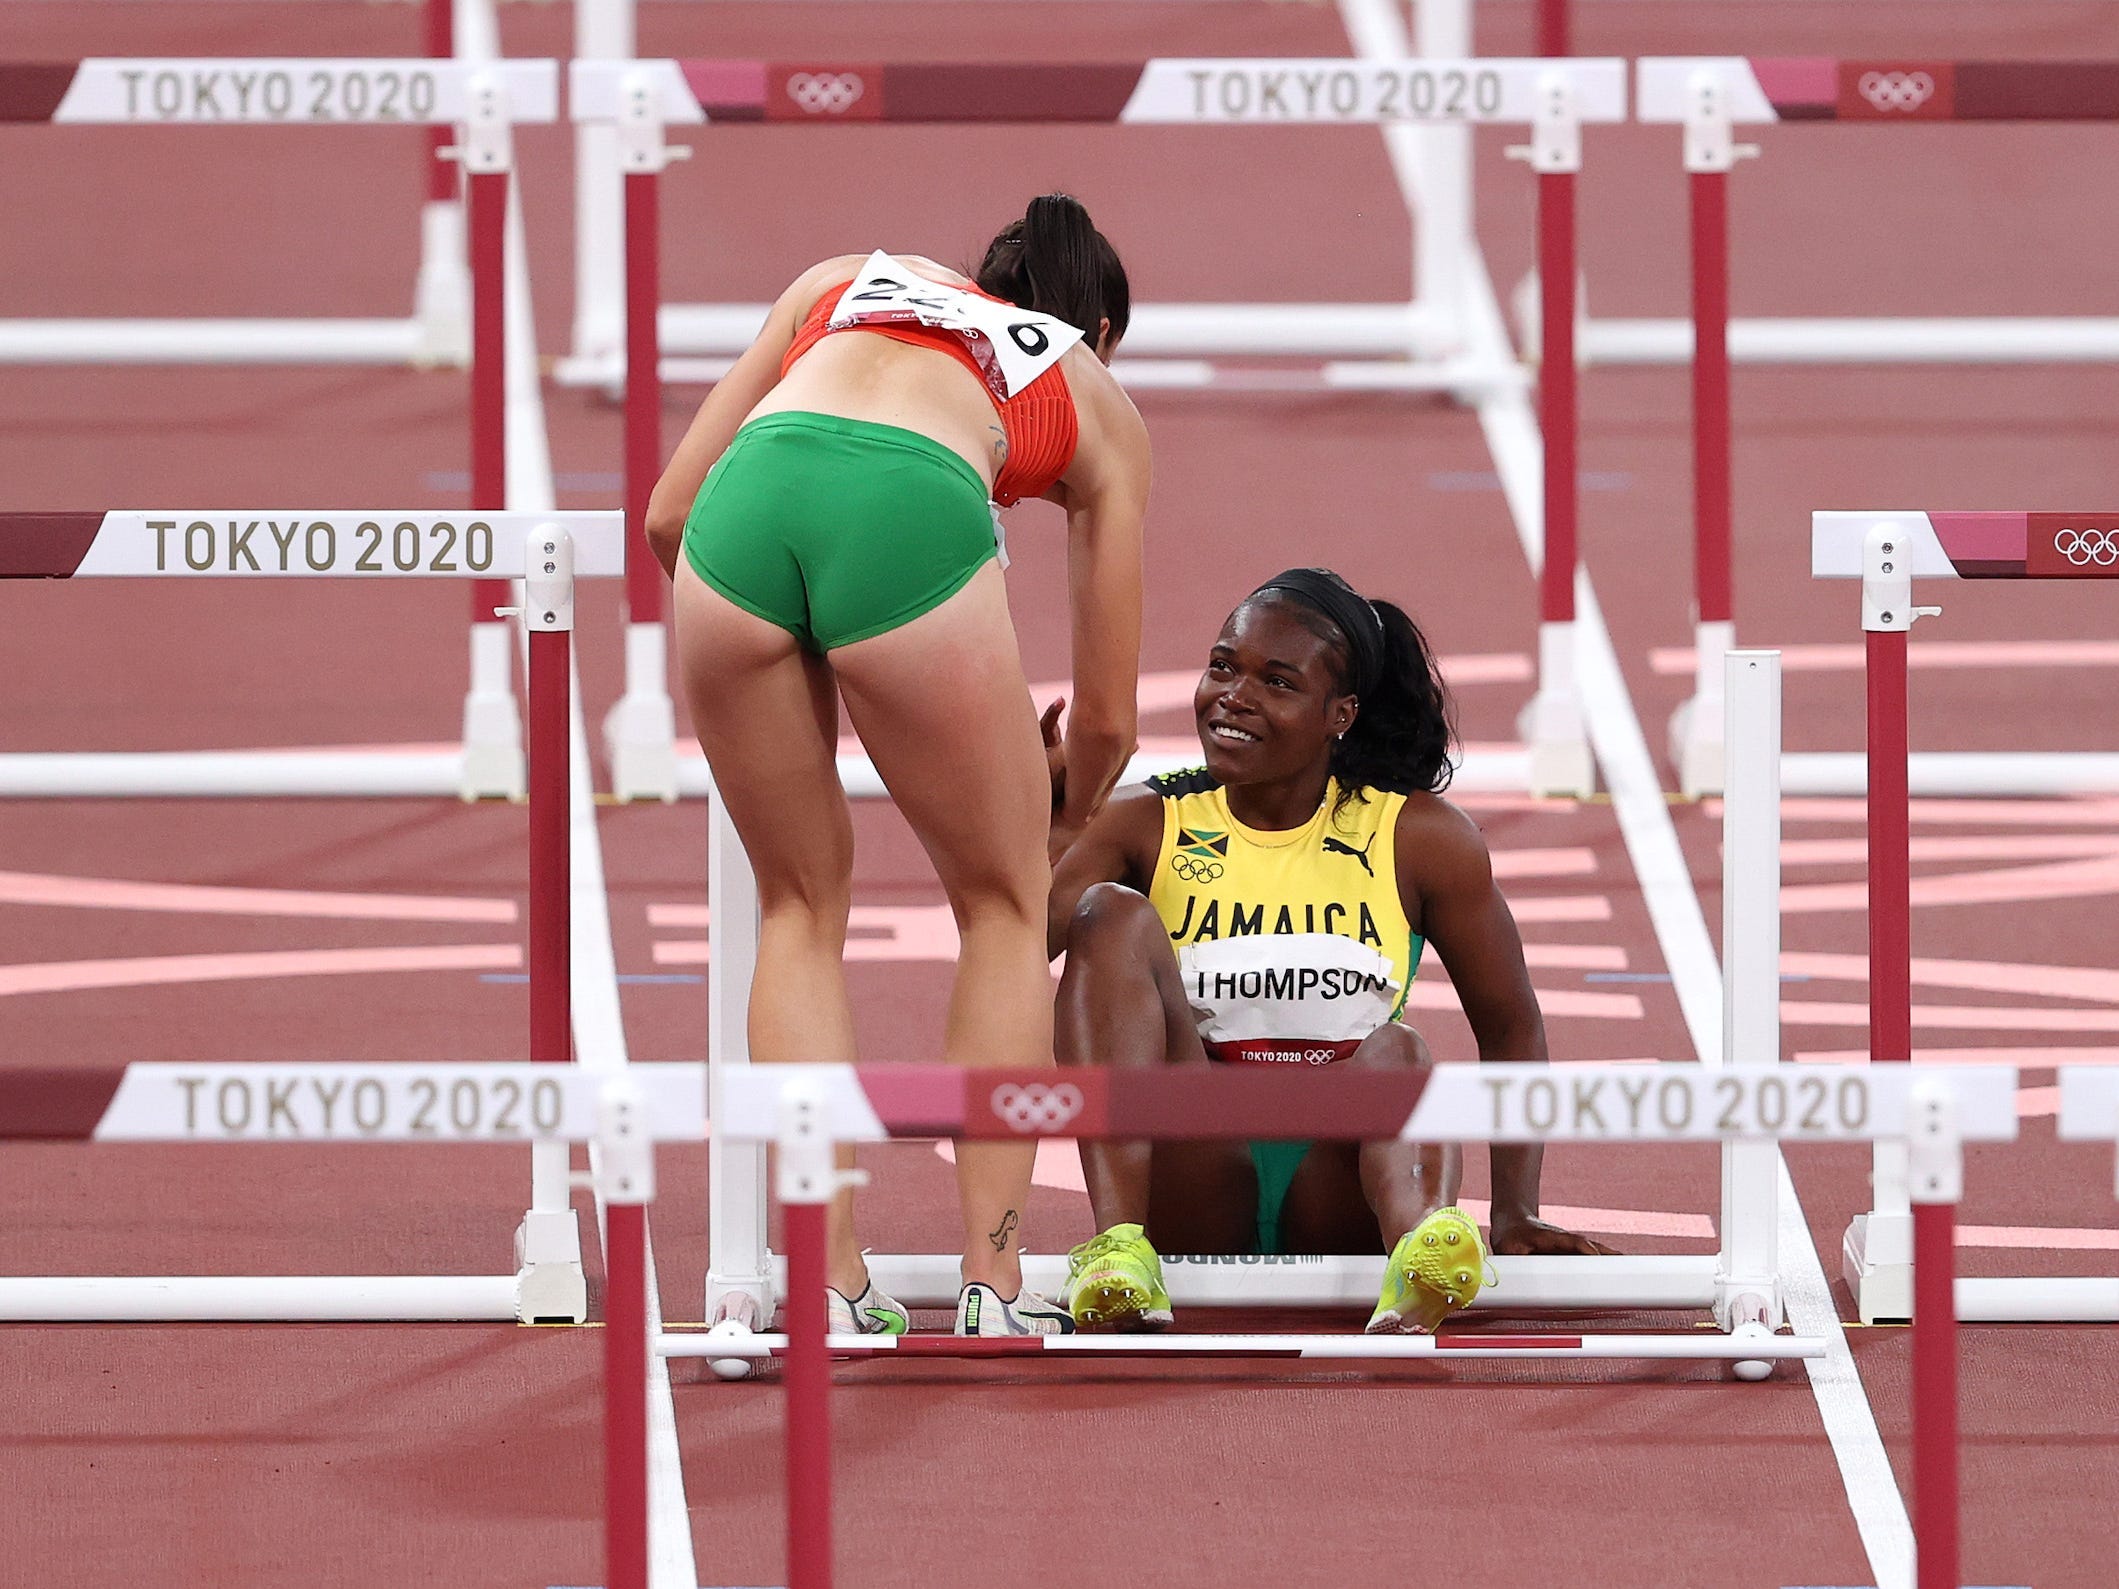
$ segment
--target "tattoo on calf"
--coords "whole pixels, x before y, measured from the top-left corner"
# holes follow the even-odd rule
[[[988,1237],[996,1253],[1004,1252],[1018,1224],[1018,1212],[1010,1208],[1005,1214],[997,1228]]]

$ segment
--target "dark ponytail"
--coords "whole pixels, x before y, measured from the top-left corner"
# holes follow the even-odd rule
[[[1286,601],[1308,627],[1338,650],[1339,692],[1357,696],[1359,709],[1352,727],[1333,745],[1329,769],[1339,783],[1343,803],[1365,787],[1400,793],[1446,790],[1453,775],[1454,707],[1426,638],[1405,611],[1387,600],[1365,600],[1336,573],[1319,568],[1289,570],[1259,588],[1252,597]]]
[[[1426,638],[1407,613],[1386,599],[1369,603],[1381,624],[1384,642],[1383,664],[1371,693],[1361,698],[1355,723],[1335,746],[1331,766],[1343,789],[1371,787],[1394,792],[1443,791],[1453,777],[1454,707]]]
[[[1023,218],[1010,224],[993,239],[974,277],[979,287],[987,293],[1032,310],[1052,315],[1080,329],[1093,347],[1102,321],[1108,320],[1113,342],[1124,335],[1130,320],[1130,287],[1126,272],[1113,247],[1093,225],[1084,207],[1071,196],[1055,193],[1032,199]]]

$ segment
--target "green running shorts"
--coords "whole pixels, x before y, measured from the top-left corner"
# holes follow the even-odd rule
[[[683,544],[688,561],[702,580],[736,605],[788,631],[806,648],[822,653],[896,629],[945,602],[997,553],[995,526],[986,486],[968,460],[927,437],[902,428],[807,412],[772,413],[745,424],[708,474],[687,520]]]

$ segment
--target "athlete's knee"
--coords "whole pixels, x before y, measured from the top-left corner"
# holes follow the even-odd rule
[[[758,890],[761,933],[790,936],[812,943],[844,943],[849,928],[851,894],[850,881],[826,878],[795,878],[774,880],[770,885],[761,877]]]
[[[1434,1062],[1427,1045],[1416,1030],[1393,1020],[1378,1028],[1358,1045],[1348,1062],[1356,1067],[1399,1070],[1431,1068]]]
[[[996,869],[967,876],[959,872],[944,885],[960,934],[992,927],[1033,929],[1042,940],[1050,888],[1050,871],[1041,864],[1013,869]]]
[[[1113,953],[1133,955],[1149,933],[1159,943],[1163,937],[1162,923],[1147,899],[1137,891],[1118,883],[1100,882],[1086,889],[1068,921],[1066,949],[1071,963],[1078,957],[1096,957]]]

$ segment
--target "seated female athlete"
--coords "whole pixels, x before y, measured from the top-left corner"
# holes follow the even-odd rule
[[[1233,611],[1214,645],[1193,701],[1205,765],[1120,791],[1056,868],[1047,948],[1067,955],[1055,1013],[1060,1063],[1142,1066],[1200,1062],[1418,1067],[1432,1063],[1421,1038],[1399,1019],[1425,940],[1446,966],[1485,1061],[1543,1061],[1546,1041],[1517,931],[1477,826],[1439,794],[1449,779],[1450,704],[1422,634],[1399,607],[1363,598],[1328,570],[1294,569],[1263,585]],[[1351,1253],[1378,1243],[1391,1254],[1370,1332],[1425,1332],[1481,1289],[1487,1259],[1477,1226],[1454,1206],[1461,1172],[1457,1147],[1390,1142],[1082,1143],[1085,1174],[1100,1235],[1073,1251],[1065,1301],[1081,1328],[1154,1329],[1171,1321],[1157,1251]],[[1497,1145],[1492,1150],[1492,1248],[1501,1253],[1600,1253],[1609,1249],[1538,1219],[1539,1148]]]
[[[811,267],[780,296],[757,339],[707,398],[652,495],[647,534],[675,580],[675,632],[692,715],[720,797],[755,870],[762,920],[747,1020],[754,1061],[853,1061],[855,1035],[842,964],[850,904],[854,832],[835,761],[840,699],[888,789],[935,864],[962,939],[941,1057],[971,1066],[1048,1064],[1052,997],[1043,943],[1052,847],[1082,828],[1106,800],[1133,748],[1148,447],[1144,425],[1104,363],[1127,327],[1130,288],[1117,255],[1074,199],[1049,194],[993,240],[976,281],[922,258],[848,255]],[[1034,495],[1066,508],[1077,702],[1064,744],[1067,802],[1055,816],[997,555],[998,505]],[[966,1145],[957,1158],[965,1246],[957,1329],[973,1335],[1070,1329],[1065,1311],[1021,1289],[1019,1234],[1033,1145]],[[904,1331],[906,1311],[871,1283],[845,1192],[830,1211],[827,1297],[833,1333]]]

